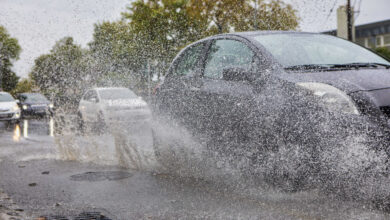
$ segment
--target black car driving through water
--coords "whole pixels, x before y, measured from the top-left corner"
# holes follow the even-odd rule
[[[154,99],[154,114],[160,123],[154,127],[154,139],[156,155],[161,164],[170,169],[181,172],[186,163],[190,169],[202,165],[209,171],[211,166],[204,158],[217,158],[217,166],[235,167],[244,172],[284,187],[296,187],[315,180],[314,176],[337,171],[348,173],[355,168],[352,162],[359,154],[370,155],[388,154],[390,106],[390,62],[367,49],[345,40],[331,36],[312,33],[290,32],[248,32],[218,35],[201,40],[186,47],[177,56],[171,65],[163,83],[158,87]],[[361,163],[369,168],[369,163]]]
[[[39,93],[22,93],[17,95],[17,99],[19,100],[19,106],[22,112],[22,117],[42,117],[49,116],[53,114],[53,105],[46,97]]]

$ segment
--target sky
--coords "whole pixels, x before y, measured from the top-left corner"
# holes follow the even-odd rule
[[[40,55],[49,52],[56,41],[66,36],[72,36],[76,42],[84,47],[92,40],[93,24],[104,21],[114,21],[120,19],[120,13],[126,10],[126,7],[130,5],[130,0],[0,0],[0,25],[5,26],[11,36],[17,38],[22,48],[22,52],[19,60],[15,62],[14,69],[18,76],[26,77],[30,71],[34,63],[34,59]],[[346,0],[282,0],[292,5],[296,9],[300,19],[300,25],[299,30],[303,31],[318,32],[334,29],[336,29],[336,15],[337,7],[346,3]],[[383,20],[390,19],[390,0],[355,0],[351,0],[352,4],[355,4],[355,11],[361,1],[360,12],[356,20],[357,25]]]

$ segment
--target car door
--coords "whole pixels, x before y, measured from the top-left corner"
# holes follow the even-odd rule
[[[170,112],[169,113],[171,117],[187,128],[192,129],[195,122],[196,124],[196,117],[194,117],[194,110],[192,107],[195,101],[192,88],[197,89],[196,83],[201,74],[200,66],[200,62],[205,54],[206,42],[200,42],[190,46],[180,53],[171,66],[168,74],[164,82],[159,91],[159,96],[157,101],[160,102],[160,107],[159,112],[163,114]]]
[[[250,108],[255,97],[255,90],[250,80],[245,80],[243,76],[241,80],[237,80],[225,78],[224,72],[231,70],[240,69],[242,74],[251,73],[247,75],[255,76],[259,69],[260,60],[249,43],[236,39],[222,38],[220,39],[214,39],[210,44],[204,65],[201,85],[198,90],[197,99],[201,100],[203,113],[200,119],[203,123],[202,130],[212,137],[213,143],[208,145],[218,147],[223,146],[227,146],[226,143],[233,144],[245,144],[248,139],[245,133],[246,128],[245,122],[246,118],[250,113]]]

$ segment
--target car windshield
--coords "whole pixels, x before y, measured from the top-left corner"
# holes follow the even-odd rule
[[[138,96],[128,89],[103,89],[105,90],[100,90],[99,92],[101,99],[106,100],[110,100],[127,99],[131,99],[138,98],[136,97]]]
[[[13,97],[9,94],[7,93],[0,93],[0,102],[9,102],[14,101]]]
[[[34,94],[25,94],[20,97],[22,97],[25,99],[22,101],[31,102],[47,102],[47,100],[43,95],[36,93]]]
[[[286,67],[309,65],[329,65],[340,64],[363,63],[374,63],[390,65],[390,63],[383,58],[368,50],[358,45],[342,39],[328,35],[310,34],[271,34],[269,35],[259,35],[254,37],[254,39],[266,48],[276,59],[282,66]]]

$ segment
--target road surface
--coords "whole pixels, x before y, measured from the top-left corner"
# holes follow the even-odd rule
[[[284,193],[269,189],[261,189],[250,184],[232,185],[201,180],[188,177],[184,178],[158,172],[158,164],[153,157],[153,152],[148,125],[143,123],[134,130],[112,134],[77,135],[70,129],[57,136],[53,136],[53,123],[47,120],[40,121],[32,120],[23,122],[18,126],[7,128],[0,122],[0,219],[32,219],[88,219],[98,215],[103,219],[390,219],[390,214],[372,208],[363,202],[344,201],[335,196],[326,195],[317,190],[306,191],[297,193]]]

